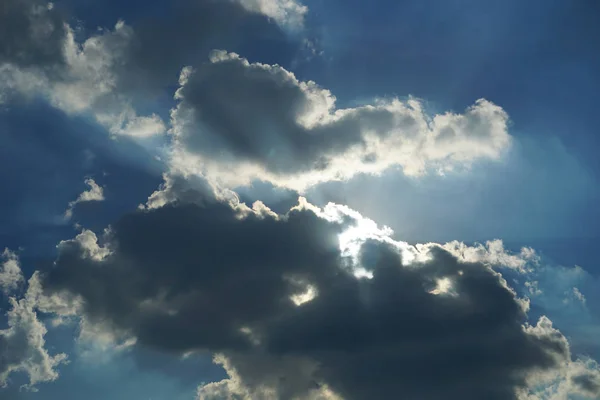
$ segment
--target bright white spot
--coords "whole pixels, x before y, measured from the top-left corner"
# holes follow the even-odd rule
[[[311,285],[309,285],[306,290],[305,292],[298,294],[293,295],[289,298],[293,301],[296,306],[299,306],[312,300],[316,297],[317,293],[316,289]]]
[[[309,9],[300,2],[296,0],[237,0],[247,11],[263,14],[277,22],[280,26],[296,29],[301,28],[303,25],[305,15]]]
[[[436,284],[436,288],[429,292],[430,293],[434,295],[437,295],[452,294],[452,283],[450,279],[448,278],[443,278],[438,280]]]
[[[358,268],[354,271],[354,275],[357,279],[358,278],[372,279],[374,275],[373,274],[372,272],[367,270],[363,268]]]

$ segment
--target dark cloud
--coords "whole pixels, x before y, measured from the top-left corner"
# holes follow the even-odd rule
[[[479,264],[460,263],[443,250],[434,250],[432,260],[415,269],[403,267],[397,253],[386,246],[376,245],[363,253],[374,265],[373,280],[352,281],[332,288],[306,306],[296,309],[294,315],[285,319],[272,334],[272,348],[276,353],[310,355],[318,362],[320,375],[346,399],[392,398],[401,393],[404,399],[514,399],[514,387],[524,385],[524,373],[531,368],[549,368],[555,363],[550,354],[566,354],[565,342],[526,334],[521,328],[523,312],[511,293],[500,283],[498,277]],[[435,286],[435,279],[451,276],[456,296],[433,295],[426,290]],[[510,353],[518,349],[518,358]]]
[[[36,66],[49,66],[60,64],[64,61],[63,46],[66,33],[63,17],[48,1],[40,0],[3,0],[0,4],[0,65],[6,62],[25,67]]]
[[[292,42],[287,40],[284,32],[273,22],[269,22],[264,15],[249,12],[235,1],[199,0],[177,0],[159,16],[143,18],[132,25],[134,33],[124,53],[124,58],[116,70],[119,80],[118,86],[121,90],[130,91],[135,94],[156,93],[167,86],[176,84],[180,69],[186,65],[196,64],[205,59],[209,51],[214,48],[247,49],[250,43],[258,43],[279,53],[284,60],[291,55],[289,46]]]
[[[156,210],[142,211],[125,217],[113,226],[120,250],[100,263],[108,267],[99,269],[98,262],[91,260],[81,261],[81,243],[77,241],[63,243],[58,263],[60,267],[51,272],[48,282],[51,286],[76,290],[89,299],[87,303],[89,315],[114,319],[115,323],[133,331],[142,342],[179,351],[202,347],[215,348],[244,347],[248,345],[246,338],[234,328],[236,324],[252,323],[263,318],[264,314],[278,314],[282,308],[291,307],[285,300],[293,286],[283,278],[296,275],[325,283],[333,272],[338,254],[335,239],[335,227],[329,227],[323,220],[311,214],[293,213],[284,221],[261,217],[254,214],[240,220],[227,204],[214,203],[206,208],[191,204],[178,206],[168,205]],[[158,309],[149,308],[152,312],[140,312],[144,300],[164,297],[166,308],[157,303]],[[104,278],[110,281],[111,291],[103,290]],[[214,307],[215,303],[230,305],[217,311]],[[171,306],[179,312],[177,318],[169,314]],[[99,272],[98,281],[87,274],[94,271]],[[147,233],[141,237],[136,231],[141,228]],[[90,264],[85,268],[81,268],[80,262]],[[306,252],[304,246],[315,250]]]
[[[586,371],[571,377],[571,384],[580,392],[588,396],[592,396],[596,397],[600,396],[600,375],[597,371],[589,372],[591,371]]]
[[[85,316],[91,321],[137,337],[139,344],[170,352],[205,350],[224,353],[226,368],[237,375],[236,385],[248,387],[249,398],[261,398],[255,390],[269,385],[281,399],[303,396],[325,385],[346,399],[398,398],[413,399],[515,399],[515,389],[523,386],[528,372],[553,368],[570,357],[566,339],[543,317],[536,327],[522,327],[527,317],[521,304],[499,275],[481,263],[463,263],[437,246],[424,251],[429,259],[418,262],[403,261],[399,248],[392,242],[369,240],[363,242],[357,263],[373,274],[372,279],[357,279],[340,251],[338,233],[357,222],[348,216],[333,223],[305,204],[279,217],[257,203],[252,210],[240,205],[234,208],[204,194],[199,201],[173,201],[159,208],[139,210],[120,219],[97,244],[95,236],[87,231],[74,240],[61,243],[55,267],[45,274],[45,289],[50,293],[68,293],[83,297]],[[297,307],[290,297],[304,293],[309,286],[317,297]]]

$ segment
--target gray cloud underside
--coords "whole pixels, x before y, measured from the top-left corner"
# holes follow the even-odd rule
[[[53,7],[49,6],[49,2],[41,0],[3,0],[0,6],[0,63],[9,62],[25,67],[52,67],[63,63],[63,42],[66,37],[66,30],[64,26],[62,16]]]
[[[372,279],[356,279],[347,257],[340,252],[339,233],[357,222],[349,214],[333,222],[306,203],[279,217],[257,203],[253,209],[224,203],[200,191],[186,190],[187,201],[176,200],[156,208],[141,209],[120,219],[99,243],[90,231],[60,245],[55,268],[47,272],[43,282],[47,293],[81,297],[85,317],[136,337],[139,344],[178,353],[202,349],[222,353],[252,398],[262,398],[268,385],[267,398],[307,398],[317,389],[326,387],[345,399],[396,398],[400,392],[405,399],[516,399],[515,389],[525,386],[528,372],[550,370],[571,359],[566,339],[544,318],[535,326],[523,327],[526,317],[523,306],[499,275],[483,264],[462,262],[437,245],[427,250],[427,261],[403,262],[400,250],[393,243],[379,240],[364,240],[358,255],[358,267],[372,272]],[[303,293],[310,285],[317,295],[313,300],[298,306],[289,298]],[[452,293],[434,295],[436,286],[444,277],[452,281]]]

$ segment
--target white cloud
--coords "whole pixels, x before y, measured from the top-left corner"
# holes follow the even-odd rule
[[[537,281],[527,281],[529,282],[525,282],[525,285],[528,290],[530,295],[533,296],[538,296],[542,294],[543,293],[539,288],[539,282]]]
[[[141,138],[164,133],[167,128],[158,115],[140,116],[136,113],[129,96],[120,91],[118,69],[127,57],[134,34],[133,29],[120,20],[112,30],[106,30],[88,38],[81,43],[77,42],[74,31],[67,25],[66,34],[63,42],[64,68],[59,78],[35,68],[24,68],[11,64],[0,64],[0,101],[13,92],[30,97],[43,96],[55,107],[69,114],[89,114],[113,134],[137,137]]]
[[[306,13],[308,12],[308,8],[300,2],[295,0],[237,0],[241,5],[249,11],[262,14],[274,20],[280,25],[284,27],[288,27],[293,29],[297,29],[303,26]]]
[[[253,375],[250,371],[244,371],[245,380],[231,361],[229,356],[222,354],[216,354],[213,359],[214,363],[223,366],[228,377],[220,381],[208,383],[197,387],[197,400],[227,400],[234,399],[238,400],[273,399],[277,398],[279,392],[278,387],[281,383],[281,376],[268,374],[268,369],[257,369]],[[288,378],[301,380],[309,376],[315,368],[314,364],[304,359],[292,357],[281,357],[278,364],[273,370],[279,370],[295,371],[294,375]],[[327,385],[321,385],[301,397],[293,397],[299,400],[343,400],[343,398],[334,393]],[[265,363],[264,359],[256,358],[261,363]],[[255,377],[260,384],[253,382]]]
[[[85,256],[95,261],[101,261],[110,254],[110,249],[99,245],[97,235],[93,232],[84,228],[74,239],[61,241],[57,246],[58,250],[63,250],[69,246],[76,245],[81,248]],[[106,234],[109,234],[110,230],[106,230]]]
[[[89,189],[81,193],[76,200],[70,202],[66,211],[64,215],[66,219],[70,219],[73,214],[73,210],[76,205],[83,202],[98,201],[102,201],[105,199],[104,195],[103,188],[96,183],[93,179],[89,178],[85,180],[85,184],[89,187]]]
[[[112,114],[102,115],[98,115],[97,117],[100,122],[105,122],[111,126],[111,132],[116,134],[144,138],[161,134],[166,131],[166,126],[160,117],[155,114],[148,116],[137,116],[133,110],[130,108],[125,112],[120,114],[115,122]]]
[[[56,326],[68,322],[79,313],[83,305],[80,299],[76,297],[67,295],[66,293],[54,294],[49,295],[44,293],[39,272],[36,271],[29,280],[26,294],[26,298],[33,304],[35,308],[44,313],[49,314],[53,314],[54,318],[52,325]]]
[[[533,248],[525,247],[521,248],[520,252],[516,254],[511,253],[505,249],[502,240],[497,239],[488,241],[485,244],[477,243],[471,247],[459,241],[453,241],[445,244],[443,247],[457,257],[467,262],[481,262],[492,265],[515,269],[523,273],[531,271],[532,266],[537,264],[540,259]]]
[[[96,321],[91,321],[84,316],[79,319],[79,334],[77,338],[77,349],[78,355],[82,360],[96,364],[110,361],[113,355],[132,348],[136,344],[137,339],[126,332],[120,332],[110,327],[105,326],[102,322]]]
[[[15,32],[6,32],[9,37],[0,39],[0,99],[0,104],[9,101],[11,95],[17,93],[31,98],[44,97],[55,107],[69,114],[78,115],[89,115],[113,134],[144,138],[165,133],[168,128],[157,113],[139,116],[136,110],[134,97],[145,97],[144,88],[135,86],[141,83],[150,87],[156,84],[162,89],[171,84],[172,73],[168,69],[173,67],[177,71],[185,64],[181,61],[202,47],[201,42],[214,36],[226,36],[225,32],[231,31],[226,24],[233,25],[250,14],[260,14],[272,19],[280,26],[294,30],[302,28],[308,8],[295,0],[232,0],[230,7],[231,15],[241,6],[247,12],[243,15],[233,16],[226,21],[212,22],[210,14],[214,12],[214,18],[225,18],[220,12],[221,6],[203,2],[197,7],[189,5],[189,13],[202,12],[197,18],[191,20],[198,26],[191,28],[189,22],[172,21],[174,26],[162,25],[161,30],[182,30],[170,40],[180,40],[179,36],[198,36],[187,40],[187,44],[182,48],[186,54],[170,53],[174,47],[163,37],[158,39],[165,42],[157,47],[154,33],[136,31],[123,21],[118,21],[112,29],[103,29],[81,41],[76,37],[75,28],[61,19],[60,13],[52,11],[43,0],[32,0],[18,4],[20,0],[13,0],[19,5],[10,5],[8,11],[19,12],[18,18],[26,17],[29,21],[27,26],[10,26]],[[170,54],[162,61],[155,54],[165,52]],[[156,80],[155,72],[165,75]],[[8,13],[5,18],[17,18]],[[162,80],[168,75],[168,82]]]
[[[184,67],[175,97],[180,103],[171,113],[172,125],[170,132],[174,136],[176,147],[172,158],[174,170],[208,176],[230,187],[247,184],[254,179],[266,180],[278,185],[300,190],[323,181],[346,179],[358,173],[376,174],[394,166],[400,166],[406,175],[418,176],[432,170],[442,173],[458,168],[467,168],[475,161],[482,159],[498,160],[511,143],[507,128],[508,117],[502,108],[484,99],[479,100],[462,114],[448,113],[429,116],[420,100],[414,99],[403,101],[397,98],[376,101],[372,104],[354,108],[337,109],[334,94],[311,81],[299,81],[294,74],[277,65],[252,63],[236,54],[223,51],[213,51],[210,62],[194,69]]]
[[[0,255],[0,291],[7,295],[8,295],[15,291],[24,280],[20,266],[19,260],[16,254],[8,249],[5,249]]]
[[[586,299],[585,297],[577,287],[574,287],[573,290],[573,296],[582,303],[584,304],[586,303]]]
[[[45,336],[47,330],[43,323],[38,319],[35,310],[35,300],[26,296],[20,300],[10,298],[11,310],[7,313],[8,319],[8,328],[0,331],[0,386],[7,387],[9,376],[15,372],[24,372],[29,376],[29,383],[23,387],[30,390],[36,390],[35,385],[56,380],[59,375],[56,369],[59,365],[66,362],[67,358],[66,354],[50,355],[45,347]]]
[[[574,361],[567,362],[562,368],[555,370],[553,374],[534,377],[531,388],[520,392],[518,400],[562,400],[583,399],[596,400],[600,394],[600,368],[597,362],[588,358],[580,358]]]
[[[73,304],[66,304],[65,300],[56,295],[44,296],[37,271],[30,279],[24,297],[18,299],[14,297],[9,298],[10,308],[7,314],[8,320],[8,328],[0,331],[0,387],[6,387],[10,381],[10,376],[14,373],[25,373],[30,381],[23,388],[33,391],[37,391],[36,384],[53,381],[59,377],[57,366],[67,362],[67,355],[62,353],[51,355],[46,348],[45,336],[47,332],[47,328],[38,318],[36,310],[64,315],[69,314],[74,308]],[[4,262],[0,271],[0,285],[7,295],[14,291],[24,280],[19,264],[19,259],[15,253],[5,250],[2,256]]]

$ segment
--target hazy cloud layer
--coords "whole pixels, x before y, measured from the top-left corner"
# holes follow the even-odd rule
[[[295,0],[239,0],[239,2],[246,10],[263,14],[270,18],[273,18],[279,24],[284,27],[295,29],[301,28],[304,22],[304,17],[308,10],[308,8],[300,2]]]
[[[507,131],[508,116],[501,107],[483,99],[479,100],[462,114],[449,113],[429,116],[419,100],[388,99],[355,108],[337,109],[335,95],[311,81],[299,81],[294,74],[277,65],[252,63],[236,54],[223,51],[213,51],[209,62],[201,65],[197,69],[185,68],[180,77],[181,86],[174,97],[180,102],[172,114],[172,132],[176,141],[175,164],[186,171],[200,171],[231,185],[247,183],[257,178],[298,189],[323,181],[348,178],[358,173],[378,173],[392,166],[401,166],[406,175],[418,175],[430,169],[442,172],[469,165],[479,159],[498,159],[509,145],[511,138]]]

